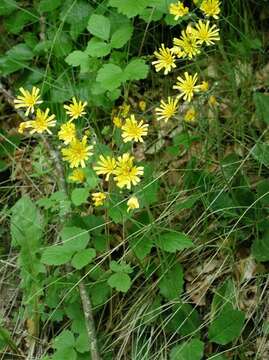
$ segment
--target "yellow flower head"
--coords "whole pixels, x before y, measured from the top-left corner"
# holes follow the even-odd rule
[[[212,94],[209,98],[208,102],[209,106],[214,107],[218,105],[218,103],[216,97],[213,95]]]
[[[160,107],[157,107],[156,110],[157,119],[159,120],[163,120],[166,122],[175,115],[178,109],[178,104],[179,100],[178,98],[174,99],[173,99],[170,97],[169,96],[167,102],[163,101],[165,100],[161,100]]]
[[[122,124],[122,121],[120,117],[116,116],[114,116],[113,119],[113,123],[116,127],[121,128]]]
[[[83,183],[85,181],[86,177],[84,172],[83,169],[79,168],[74,170],[73,170],[72,174],[69,176],[69,180],[70,180],[77,183]]]
[[[67,115],[71,116],[70,117],[70,121],[71,121],[80,117],[86,113],[84,110],[87,105],[87,102],[77,101],[75,97],[72,98],[72,103],[71,103],[68,105],[64,105],[64,107],[66,110]]]
[[[188,122],[192,123],[196,121],[196,115],[197,115],[196,111],[194,107],[191,107],[186,113],[184,117],[184,119],[187,123]]]
[[[105,156],[101,155],[97,164],[97,166],[94,166],[94,169],[98,175],[106,175],[105,180],[108,181],[110,175],[114,174],[114,172],[116,168],[116,160],[112,157],[108,156],[104,157]]]
[[[98,193],[93,193],[92,195],[92,199],[94,203],[95,208],[96,207],[101,206],[103,205],[105,200],[106,200],[106,196],[107,197],[105,193],[101,192],[96,192]]]
[[[143,120],[142,120],[138,123],[133,114],[128,118],[127,118],[125,123],[122,127],[122,134],[123,140],[124,142],[133,141],[138,142],[142,142],[144,141],[142,137],[142,136],[146,136],[148,132],[148,124],[144,124]]]
[[[196,72],[193,76],[188,74],[188,72],[184,72],[185,79],[181,77],[177,77],[178,82],[173,87],[173,88],[178,90],[181,92],[179,96],[179,98],[183,97],[183,99],[188,101],[189,102],[191,101],[193,97],[195,92],[199,91],[199,87],[196,83],[198,79],[198,76]]]
[[[219,16],[221,9],[220,11],[221,2],[218,0],[203,0],[200,6],[201,11],[208,17],[212,17],[216,19],[220,18],[219,17],[218,14]]]
[[[40,91],[38,88],[34,87],[32,88],[32,92],[30,92],[21,87],[20,86],[20,91],[22,95],[17,96],[17,97],[14,101],[15,106],[14,104],[15,109],[23,108],[27,108],[26,109],[25,115],[28,116],[30,112],[34,114],[34,109],[35,105],[41,104],[43,100],[38,100],[40,97],[39,93]]]
[[[114,172],[116,176],[114,178],[118,187],[121,188],[127,187],[127,189],[131,189],[131,185],[137,185],[140,181],[139,175],[140,176],[144,175],[143,174],[143,167],[141,166],[138,167],[133,165],[133,163],[134,157],[132,156],[128,153],[124,153],[122,156],[118,157],[117,162],[117,166]]]
[[[87,138],[85,135],[82,140],[76,139],[72,140],[68,147],[63,149],[62,150],[63,159],[69,162],[71,168],[75,168],[80,166],[84,168],[85,166],[85,161],[89,159],[89,157],[93,154],[89,151],[94,147],[87,144]]]
[[[198,44],[202,44],[204,43],[207,45],[213,45],[215,41],[219,41],[220,39],[219,34],[219,30],[215,24],[210,27],[210,23],[208,20],[204,23],[201,19],[196,25],[196,26],[194,30],[193,29],[195,38],[196,36],[197,42]]]
[[[67,145],[76,138],[76,129],[74,124],[69,122],[68,123],[62,124],[58,133],[58,138],[61,140],[63,140],[65,145]]]
[[[184,6],[184,4],[180,1],[176,2],[178,3],[171,3],[169,9],[170,14],[176,16],[173,18],[177,21],[180,17],[182,17],[189,13],[189,8]]]
[[[132,196],[132,198],[131,196],[127,202],[127,206],[128,206],[127,212],[130,212],[132,210],[137,209],[139,208],[139,204],[138,200],[136,196]]]
[[[28,126],[29,128],[30,126],[29,122],[31,121],[24,121],[26,122],[21,122],[18,128],[18,132],[21,134],[23,134],[26,128],[27,130]]]
[[[181,37],[179,39],[174,37],[173,42],[174,46],[172,50],[177,56],[178,57],[188,57],[189,59],[193,59],[192,58],[200,53],[200,50],[198,42],[196,38],[191,31],[188,32],[183,30],[181,33]]]
[[[40,133],[46,132],[50,134],[51,134],[50,127],[54,127],[56,124],[55,115],[53,114],[49,116],[49,111],[51,111],[47,108],[44,112],[42,110],[38,109],[37,110],[36,115],[34,120],[30,121],[27,122],[27,127],[31,128],[30,134],[37,133],[42,134]]]
[[[165,75],[167,75],[172,69],[176,67],[175,61],[175,57],[174,55],[169,48],[165,48],[164,44],[161,44],[161,48],[159,48],[159,52],[155,51],[154,54],[157,58],[158,60],[152,62],[152,65],[154,65],[157,72],[158,72],[164,68],[165,69],[164,74]]]
[[[199,89],[203,92],[207,92],[209,88],[209,83],[206,81],[201,81],[203,82],[199,85]]]
[[[139,101],[138,105],[140,109],[140,110],[144,112],[146,109],[146,102],[142,100],[140,101]]]
[[[128,116],[130,109],[130,105],[125,103],[124,103],[120,106],[119,107],[120,113],[122,117],[126,118]]]

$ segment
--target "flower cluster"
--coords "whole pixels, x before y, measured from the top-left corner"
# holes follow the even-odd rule
[[[176,21],[181,18],[189,21],[185,29],[182,30],[179,36],[173,39],[173,46],[170,48],[162,44],[158,51],[155,51],[154,54],[157,59],[152,62],[157,72],[163,70],[165,75],[172,71],[176,66],[177,59],[185,60],[192,60],[202,52],[204,46],[211,46],[220,40],[219,29],[215,23],[212,23],[212,19],[218,19],[219,17],[221,4],[219,0],[194,0],[194,2],[201,12],[203,17],[196,22],[190,21],[191,17],[190,9],[181,1],[170,4],[169,10],[171,15],[173,15]],[[208,91],[209,86],[206,81],[199,82],[198,73],[190,74],[187,70],[182,75],[177,77],[177,82],[172,88],[179,91],[174,100],[171,96],[166,100],[162,99],[159,107],[156,108],[156,116],[158,120],[163,120],[166,122],[177,114],[179,107],[179,99],[183,99],[184,101],[191,102],[196,93]],[[193,109],[185,117],[185,121],[190,121],[190,114],[196,114]],[[192,115],[192,122],[195,115]]]

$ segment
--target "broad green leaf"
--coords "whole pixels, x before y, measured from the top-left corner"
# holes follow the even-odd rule
[[[259,119],[263,121],[267,124],[269,124],[269,95],[257,92],[255,93],[254,93],[253,97],[256,108],[256,113]]]
[[[117,272],[128,273],[132,273],[133,270],[132,269],[130,265],[123,261],[120,262],[122,263],[117,263],[116,261],[112,260],[110,263],[110,268],[113,272]]]
[[[16,10],[18,6],[16,1],[14,0],[2,0],[0,4],[0,16],[6,16],[13,12],[15,10]]]
[[[211,314],[212,318],[214,318],[216,314],[227,306],[230,306],[235,303],[236,299],[236,291],[234,283],[231,279],[228,278],[228,279],[215,290],[215,292],[211,305]]]
[[[236,339],[239,336],[244,325],[245,315],[242,311],[235,310],[230,306],[226,305],[223,309],[216,317],[210,325],[209,330],[208,336],[210,341],[221,345],[225,345]]]
[[[93,306],[98,306],[104,304],[111,294],[111,289],[108,285],[106,281],[102,281],[102,282],[92,285],[89,292],[91,297]]]
[[[66,264],[71,258],[73,254],[73,251],[64,247],[63,245],[58,245],[56,246],[51,246],[45,249],[41,257],[41,262],[47,265],[56,265],[54,266]]]
[[[75,340],[74,336],[72,332],[68,330],[64,330],[55,338],[53,346],[55,349],[59,349],[63,348],[72,347],[75,345]]]
[[[12,209],[11,224],[11,231],[12,241],[14,245],[25,246],[33,251],[39,250],[41,235],[42,237],[43,224],[42,219],[39,212],[36,207],[32,201],[28,196],[24,196],[14,205]]]
[[[88,231],[75,226],[69,227],[70,226],[65,226],[60,233],[61,238],[63,242],[65,249],[68,249],[74,252],[79,251],[85,249],[89,241],[90,236]]]
[[[95,36],[104,40],[108,40],[109,39],[110,31],[111,23],[110,25],[110,20],[106,17],[102,15],[93,14],[90,18],[88,24],[87,28],[91,34],[93,34]]]
[[[188,342],[185,342],[181,344],[174,347],[171,351],[170,356],[170,360],[201,360],[203,357],[204,347],[204,343],[201,341],[197,339],[193,339]]]
[[[73,190],[71,194],[71,199],[73,203],[75,206],[79,206],[84,203],[86,203],[89,195],[89,189],[87,188],[77,188]]]
[[[78,338],[77,336],[75,347],[78,352],[83,353],[88,352],[90,349],[90,344],[88,335],[86,331],[82,331],[84,332],[80,332]]]
[[[151,250],[153,247],[153,237],[148,234],[141,231],[140,235],[135,235],[135,234],[128,240],[132,250],[139,259],[142,260],[149,254],[150,254]]]
[[[30,60],[34,57],[34,53],[32,51],[25,43],[21,43],[14,46],[9,50],[6,53],[10,59],[13,59],[18,62],[21,61]]]
[[[265,167],[269,167],[269,146],[267,143],[263,143],[259,142],[254,147],[252,151],[252,156],[261,164],[267,166]]]
[[[156,245],[162,249],[162,250],[173,253],[177,251],[183,250],[187,248],[193,247],[194,245],[190,238],[185,235],[184,233],[171,231],[160,234],[159,238],[155,241]]]
[[[67,347],[65,348],[61,348],[54,353],[50,359],[51,360],[77,360],[77,354],[75,350],[71,347]]]
[[[198,311],[193,307],[189,304],[185,303],[178,303],[173,306],[172,310],[173,314],[169,314],[169,321],[167,325],[167,329],[171,331],[176,332],[182,335],[187,336],[193,334],[198,336],[199,332],[199,327],[201,324],[201,320]]]
[[[71,264],[74,268],[78,269],[82,269],[83,267],[87,265],[95,258],[96,254],[96,253],[95,249],[91,248],[87,249],[80,250],[78,253],[76,253],[72,259]]]
[[[160,274],[160,279],[158,284],[160,291],[160,292],[166,299],[171,300],[178,299],[180,295],[183,288],[183,282],[184,284],[183,275],[183,269],[181,265],[179,264],[175,264],[175,265],[166,270],[161,273]]]
[[[253,243],[251,248],[251,252],[253,256],[257,261],[262,262],[269,261],[269,231],[268,231],[259,238],[256,238]]]
[[[109,5],[117,8],[119,12],[125,15],[130,18],[135,16],[143,12],[143,10],[147,7],[150,2],[150,0],[135,0],[137,1],[131,0],[123,0],[125,1],[119,0],[109,0]]]
[[[149,66],[146,64],[144,60],[140,59],[134,59],[128,64],[124,70],[124,77],[126,81],[131,80],[136,80],[145,79],[147,76],[149,70]]]
[[[96,79],[105,90],[109,90],[111,91],[119,87],[123,81],[124,78],[122,69],[118,66],[113,64],[105,64],[98,72],[97,77]]]
[[[38,6],[39,11],[42,12],[48,12],[52,11],[56,9],[62,4],[62,0],[41,0]]]
[[[81,68],[81,72],[84,73],[88,71],[89,69],[90,61],[89,63],[89,58],[88,53],[77,50],[76,50],[71,53],[65,58],[66,63],[74,67],[80,66]]]
[[[112,48],[114,48],[118,49],[122,47],[129,41],[132,36],[133,30],[133,26],[130,24],[125,24],[121,26],[112,34],[111,39],[111,44]]]
[[[4,24],[7,31],[13,34],[19,34],[24,27],[25,26],[29,23],[35,21],[36,21],[36,16],[29,11],[23,11],[19,10],[15,13],[14,13],[7,18],[5,19]]]
[[[124,293],[128,291],[131,286],[131,281],[130,277],[126,273],[122,273],[118,272],[119,273],[115,273],[110,276],[107,281],[108,283],[111,287],[116,289],[117,291],[124,292]]]
[[[49,41],[50,40],[52,40],[53,44],[53,51],[54,55],[58,58],[63,58],[65,57],[71,52],[72,48],[72,42],[70,37],[67,33],[63,32],[58,33],[56,32],[52,32],[50,35]]]
[[[62,9],[60,16],[60,20],[69,24],[72,25],[72,24],[77,25],[82,24],[86,26],[83,28],[86,28],[88,20],[90,15],[93,10],[93,7],[86,1],[88,0],[76,0],[75,2],[72,0],[65,0]]]
[[[85,51],[88,54],[93,57],[103,57],[109,54],[111,50],[111,45],[98,38],[94,37],[92,37],[88,43],[87,47]]]
[[[4,57],[0,57],[0,74],[5,76],[15,72],[26,67],[27,66],[27,62],[17,62],[16,60],[12,59],[7,56],[2,56]]]

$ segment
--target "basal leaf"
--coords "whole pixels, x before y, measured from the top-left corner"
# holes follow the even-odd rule
[[[171,231],[160,234],[159,238],[155,240],[156,245],[162,249],[162,250],[173,253],[177,251],[183,250],[187,248],[193,247],[194,245],[190,238],[185,235],[184,233]]]
[[[80,250],[78,253],[76,253],[72,259],[71,264],[74,268],[78,269],[82,269],[83,267],[87,265],[95,258],[96,254],[96,253],[95,249],[91,248],[87,249]]]
[[[200,360],[203,358],[204,344],[203,342],[197,339],[192,339],[191,341],[182,343],[182,344],[175,346],[171,351],[170,356],[170,360]]]
[[[118,66],[113,64],[106,64],[98,71],[97,78],[98,79],[96,79],[105,90],[109,90],[111,91],[119,87],[123,81],[124,80],[123,73],[122,69]]]
[[[109,39],[110,31],[111,23],[110,25],[110,21],[106,16],[94,14],[90,17],[87,28],[91,34],[99,38],[104,40],[108,40]]]
[[[124,292],[124,293],[128,291],[131,286],[131,281],[130,276],[125,273],[122,273],[118,272],[113,274],[108,278],[108,283],[111,287],[116,289],[117,291]]]

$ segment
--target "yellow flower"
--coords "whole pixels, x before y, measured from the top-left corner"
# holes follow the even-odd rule
[[[219,34],[219,30],[215,24],[210,27],[209,28],[210,22],[208,21],[204,22],[200,19],[199,21],[196,25],[195,29],[193,31],[198,44],[202,44],[204,43],[207,45],[213,45],[215,40],[216,42],[220,40]]]
[[[127,189],[131,189],[131,185],[137,185],[140,181],[139,175],[140,176],[144,175],[143,174],[143,167],[141,166],[138,167],[133,165],[133,163],[134,157],[132,156],[128,153],[124,153],[122,156],[118,157],[117,162],[117,166],[115,170],[115,175],[114,180],[116,181],[116,185],[120,188],[127,187]]]
[[[181,77],[177,77],[178,82],[173,87],[173,89],[178,89],[181,93],[179,96],[179,98],[183,97],[183,99],[188,101],[189,102],[191,101],[193,97],[195,92],[199,91],[199,86],[197,85],[196,84],[198,77],[197,73],[194,74],[194,76],[188,74],[188,72],[184,72],[185,79]]]
[[[167,75],[172,69],[176,67],[175,62],[175,56],[174,56],[169,48],[165,48],[164,44],[161,44],[161,48],[159,48],[159,52],[155,51],[154,54],[157,58],[158,60],[152,62],[152,65],[154,65],[157,72],[164,68],[165,69],[164,74],[165,75]]]
[[[113,122],[116,127],[121,128],[122,124],[122,119],[121,121],[120,117],[116,116],[113,117]]]
[[[92,199],[94,203],[95,208],[96,207],[101,206],[103,205],[106,198],[107,197],[105,193],[101,192],[96,192],[98,193],[93,193],[92,195]]]
[[[139,101],[138,105],[140,109],[140,110],[144,112],[146,109],[146,102],[142,100],[140,101]]]
[[[194,107],[191,107],[186,113],[184,117],[184,119],[186,122],[190,122],[191,123],[196,121],[196,113],[197,115],[196,111]]]
[[[23,87],[19,87],[21,88],[19,89],[22,94],[22,96],[16,96],[18,97],[14,100],[15,106],[14,104],[15,109],[23,108],[27,109],[25,113],[26,116],[28,116],[30,112],[34,114],[34,106],[42,103],[42,100],[38,100],[40,97],[39,92],[41,91],[37,88],[33,86],[31,94],[27,89],[26,91]]]
[[[125,119],[128,115],[130,110],[130,105],[129,105],[125,103],[124,103],[120,106],[119,107],[120,113]]]
[[[27,122],[27,127],[32,128],[32,129],[29,134],[39,133],[40,134],[44,132],[49,132],[47,133],[51,134],[51,132],[48,127],[54,127],[56,124],[55,115],[53,114],[49,116],[49,111],[51,111],[47,108],[44,113],[41,109],[37,109],[36,115],[34,120],[30,121]]]
[[[211,95],[209,98],[208,102],[209,106],[214,107],[218,105],[218,104],[217,100],[215,96]]]
[[[70,142],[76,138],[76,129],[74,124],[69,122],[68,123],[62,124],[58,133],[58,137],[59,139],[64,141],[64,144],[68,145]]]
[[[112,157],[108,156],[104,157],[105,156],[101,155],[97,164],[97,166],[94,166],[94,169],[98,175],[106,175],[105,180],[108,181],[110,175],[114,174],[114,172],[116,168],[116,160]]]
[[[207,17],[212,17],[216,19],[220,18],[219,17],[218,15],[220,14],[220,6],[221,4],[219,0],[203,0],[200,6],[201,12],[202,10]]]
[[[21,134],[23,134],[25,130],[26,129],[30,126],[29,123],[31,121],[24,121],[26,122],[21,122],[18,128],[18,132]]]
[[[180,1],[176,2],[178,3],[171,3],[169,9],[170,14],[175,16],[175,18],[174,18],[176,21],[181,17],[185,16],[189,11],[189,8],[184,6],[184,4]]]
[[[79,183],[83,183],[85,181],[86,177],[84,172],[83,169],[79,168],[74,170],[73,170],[72,174],[69,176],[69,180]]]
[[[132,196],[132,198],[131,196],[127,202],[127,206],[128,206],[127,212],[130,212],[130,210],[137,209],[139,208],[139,204],[138,200],[136,196]]]
[[[207,92],[209,88],[209,83],[206,81],[202,81],[201,85],[199,85],[199,89],[204,92]]]
[[[80,117],[86,113],[84,110],[87,104],[87,102],[82,103],[82,101],[77,101],[75,97],[72,98],[72,103],[71,103],[68,105],[64,105],[65,110],[66,108],[66,112],[70,117],[70,121],[71,121]]]
[[[197,39],[190,30],[189,28],[189,32],[182,30],[180,39],[176,38],[173,39],[173,42],[174,46],[172,50],[177,56],[178,57],[188,57],[189,59],[193,59],[192,58],[200,53],[199,45]]]
[[[132,140],[136,142],[142,142],[144,141],[142,137],[142,136],[146,136],[148,132],[148,124],[144,124],[143,120],[142,120],[138,123],[133,114],[128,118],[127,118],[125,123],[122,127],[122,137],[124,142],[132,141]]]
[[[161,100],[161,102],[160,107],[157,107],[156,110],[157,119],[159,120],[163,120],[166,122],[172,117],[175,115],[178,109],[178,104],[179,98],[173,99],[170,97],[169,96],[167,102],[163,101],[165,100]]]
[[[69,162],[71,168],[75,168],[80,166],[84,168],[85,166],[85,161],[89,159],[89,157],[93,154],[89,151],[94,147],[92,146],[88,146],[87,143],[87,138],[85,135],[82,140],[76,139],[72,140],[68,147],[62,150],[63,159]]]

